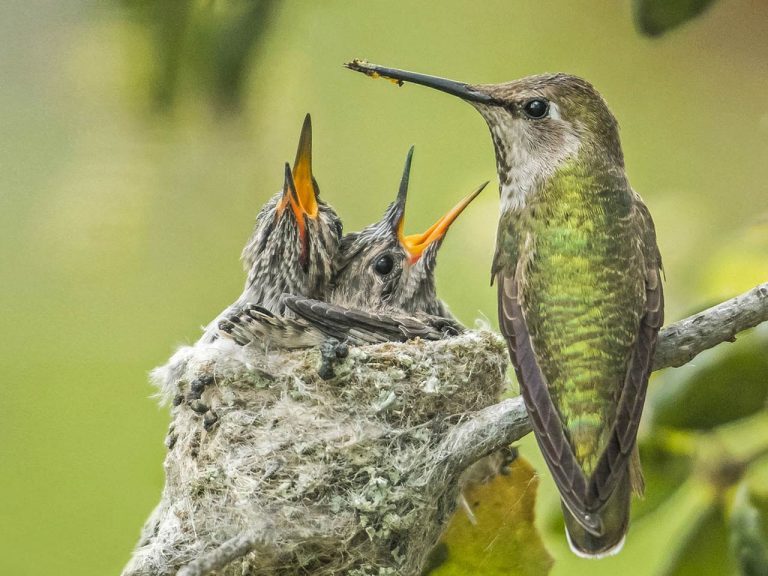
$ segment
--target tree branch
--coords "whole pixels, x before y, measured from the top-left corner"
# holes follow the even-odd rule
[[[670,367],[678,367],[687,363],[700,353],[723,342],[733,342],[737,333],[756,326],[768,319],[768,283],[764,283],[747,292],[664,328],[660,333],[657,349],[654,360],[654,370]]]
[[[768,320],[768,283],[764,283],[745,293],[679,321],[661,330],[652,368],[658,370],[669,367],[679,367],[689,362],[700,353],[721,343],[735,341],[736,334]],[[475,414],[471,420],[455,428],[446,442],[452,443],[453,449],[452,457],[457,461],[473,461],[480,457],[517,441],[531,431],[522,397],[516,397],[486,408]]]
[[[172,422],[166,441],[166,483],[160,503],[146,523],[141,540],[122,576],[288,575],[297,573],[328,574],[418,574],[456,506],[462,473],[477,460],[513,443],[531,430],[521,397],[497,401],[506,384],[507,350],[502,338],[488,331],[468,331],[456,337],[432,342],[418,340],[352,348],[348,357],[335,368],[336,378],[323,380],[316,375],[321,355],[315,350],[296,352],[268,351],[225,341],[183,348],[152,376],[171,406]],[[653,369],[683,365],[699,353],[724,341],[733,341],[736,333],[768,320],[768,283],[663,329],[660,335]]]
[[[484,456],[511,444],[531,432],[531,427],[522,397],[518,396],[500,402],[472,414],[470,419],[454,428],[447,436],[440,448],[445,459],[450,461],[452,465],[462,470]]]

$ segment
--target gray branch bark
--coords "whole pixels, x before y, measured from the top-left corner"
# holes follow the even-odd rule
[[[768,283],[764,283],[743,294],[668,326],[661,331],[654,361],[654,370],[670,367],[679,367],[689,362],[698,354],[723,342],[734,342],[736,334],[768,320]]]
[[[282,353],[221,342],[183,348],[152,376],[171,406],[172,423],[167,437],[166,482],[160,503],[150,517],[123,576],[235,576],[311,574],[418,574],[456,506],[463,473],[479,459],[509,445],[531,431],[522,398],[497,401],[506,384],[507,348],[499,336],[487,331],[470,331],[460,336],[437,342],[414,341],[353,348],[328,382],[317,377],[318,351]],[[667,327],[661,332],[653,369],[684,365],[703,350],[733,339],[737,333],[768,320],[768,282],[744,294]]]

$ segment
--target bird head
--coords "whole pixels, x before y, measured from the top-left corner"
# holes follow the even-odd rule
[[[618,125],[604,100],[591,84],[581,78],[566,74],[551,74],[531,76],[500,84],[481,84],[473,85],[437,77],[379,66],[360,61],[352,61],[347,67],[373,76],[389,78],[399,83],[412,82],[456,96],[474,106],[487,122],[493,139],[501,191],[503,199],[510,195],[510,201],[519,200],[533,186],[539,184],[554,173],[564,163],[572,159],[589,165],[594,172],[594,164],[623,168],[624,164],[618,132]]]
[[[293,170],[286,162],[282,192],[275,194],[259,213],[251,238],[243,250],[242,260],[248,275],[246,285],[251,301],[267,305],[277,301],[282,293],[318,298],[323,298],[333,270],[333,262],[341,239],[342,225],[334,210],[319,198],[319,188],[312,172],[312,134],[311,119],[308,113],[303,125]]]
[[[444,310],[436,295],[434,274],[437,254],[448,229],[465,208],[480,192],[485,184],[463,199],[423,233],[408,235],[404,233],[405,212],[413,148],[408,153],[397,197],[379,221],[358,232],[344,236],[337,260],[337,269],[334,279],[333,297],[335,303],[347,306],[369,309],[388,309],[412,313],[421,312],[441,316]]]

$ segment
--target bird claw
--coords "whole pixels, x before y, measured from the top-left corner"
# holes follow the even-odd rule
[[[499,450],[502,459],[499,472],[503,475],[509,474],[509,466],[515,462],[519,456],[519,451],[517,446],[509,445]]]
[[[207,432],[210,432],[219,420],[218,414],[216,414],[212,409],[204,414],[203,422],[204,428]]]
[[[335,373],[334,368],[337,363],[347,357],[349,353],[349,347],[346,341],[340,341],[334,338],[329,338],[320,345],[321,363],[318,369],[318,375],[324,380],[329,380],[335,377]]]

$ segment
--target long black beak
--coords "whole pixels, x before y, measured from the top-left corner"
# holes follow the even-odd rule
[[[465,83],[459,82],[437,77],[392,68],[388,68],[357,59],[344,64],[349,69],[363,73],[373,78],[382,77],[397,81],[400,85],[404,82],[411,82],[442,91],[468,101],[482,103],[493,103],[494,99],[489,95],[478,90]]]

